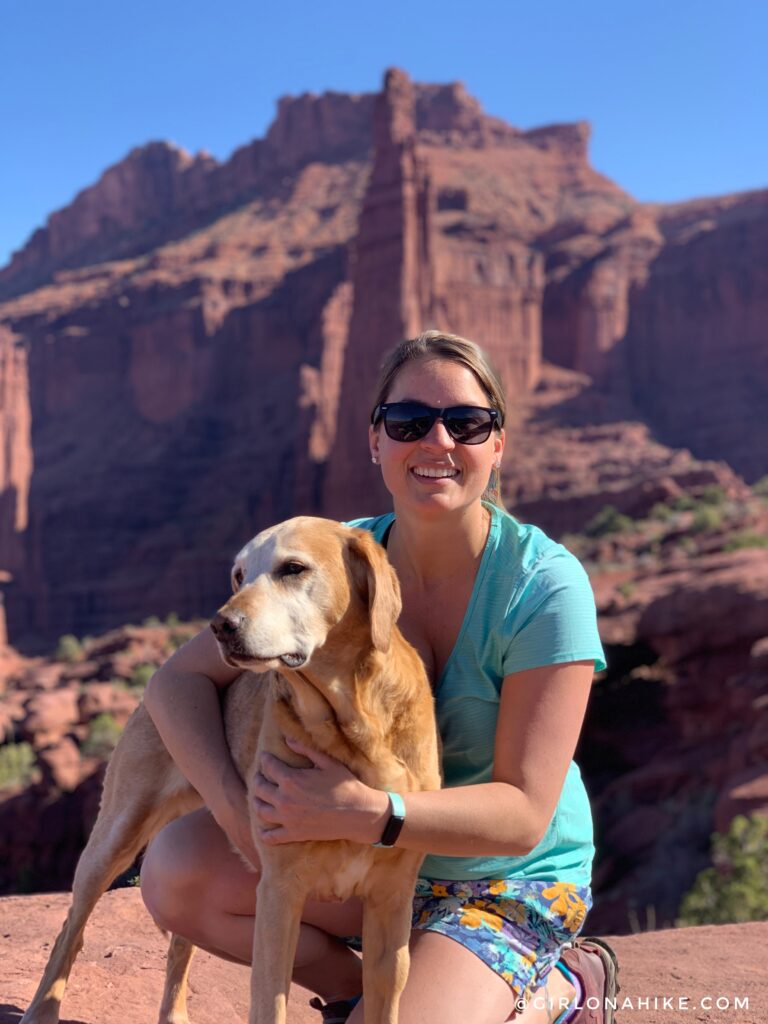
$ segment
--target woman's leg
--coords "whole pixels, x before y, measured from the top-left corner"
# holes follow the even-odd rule
[[[162,829],[147,849],[142,867],[141,890],[147,908],[160,927],[183,936],[213,954],[245,964],[251,963],[257,874],[248,870],[208,811],[204,809],[178,819]],[[353,952],[329,931],[339,935],[360,934],[362,915],[358,901],[341,904],[307,901],[294,966],[294,980],[318,994],[327,1002],[359,995],[362,989],[361,963]]]
[[[516,1012],[514,994],[507,982],[469,949],[445,935],[435,932],[416,930],[412,933],[410,973],[400,1002],[399,1024],[421,1024],[438,1021],[442,1024],[496,1024],[511,1020],[518,1024],[550,1024],[561,1014],[560,999],[571,999],[576,992],[556,969],[547,978],[547,986],[536,993],[537,998],[525,1010]],[[362,1000],[349,1016],[349,1024],[363,1024],[364,1009]],[[547,994],[553,1004],[551,1011],[546,1005]]]

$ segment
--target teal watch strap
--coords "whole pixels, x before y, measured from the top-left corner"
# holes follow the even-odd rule
[[[402,797],[397,793],[388,791],[387,795],[389,800],[390,810],[390,816],[385,826],[380,840],[372,845],[375,847],[381,847],[388,848],[394,845],[402,829],[405,820],[406,812],[404,801]]]

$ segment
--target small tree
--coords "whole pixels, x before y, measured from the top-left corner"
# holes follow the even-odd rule
[[[697,877],[692,888],[683,898],[676,924],[680,926],[768,920],[768,819],[754,814],[750,818],[738,816],[733,819],[727,834],[713,834],[712,839],[712,867],[705,869]]]
[[[634,526],[633,519],[619,512],[613,505],[606,505],[584,526],[584,533],[588,536],[595,538],[629,529]]]
[[[70,663],[75,662],[81,659],[83,655],[83,646],[76,636],[72,634],[67,634],[60,637],[58,643],[54,656],[55,660]]]
[[[110,713],[101,713],[93,718],[89,723],[87,736],[81,747],[81,754],[88,756],[94,756],[107,757],[115,747],[122,733],[122,728]]]
[[[32,746],[27,742],[5,744],[0,749],[0,789],[13,786],[26,784],[32,776],[35,763],[35,756]]]

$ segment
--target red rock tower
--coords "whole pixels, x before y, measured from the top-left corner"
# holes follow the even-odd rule
[[[323,505],[326,514],[342,518],[382,512],[390,505],[378,471],[370,463],[367,439],[370,398],[384,353],[402,339],[431,326],[429,308],[431,289],[429,251],[429,178],[416,150],[414,87],[405,72],[390,69],[385,76],[384,90],[377,98],[374,115],[374,162],[352,255],[353,308],[343,370],[335,432],[327,467]]]

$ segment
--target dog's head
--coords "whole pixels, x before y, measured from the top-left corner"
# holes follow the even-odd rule
[[[269,668],[300,668],[335,634],[345,641],[386,651],[401,607],[398,581],[384,551],[367,531],[349,528],[327,519],[298,517],[261,532],[238,553],[232,569],[233,596],[220,609],[210,624],[226,662],[231,665],[263,672]]]

